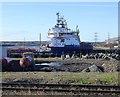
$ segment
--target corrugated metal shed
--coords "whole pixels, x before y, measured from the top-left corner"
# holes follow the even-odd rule
[[[7,45],[0,45],[0,58],[5,57],[3,58],[7,57]]]

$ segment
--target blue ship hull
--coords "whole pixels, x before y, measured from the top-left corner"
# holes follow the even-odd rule
[[[88,45],[72,46],[73,45],[62,47],[49,47],[51,48],[51,52],[55,54],[60,54],[64,53],[65,54],[75,54],[73,53],[77,54],[80,53],[84,54],[91,53],[93,50],[93,46],[88,44]]]

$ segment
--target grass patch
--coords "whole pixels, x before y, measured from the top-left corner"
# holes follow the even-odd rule
[[[117,85],[118,83],[118,72],[101,73],[95,72],[86,73],[86,72],[75,73],[69,72],[3,72],[2,74],[2,78],[4,79],[9,78],[13,79],[12,78],[20,79],[19,80],[24,78],[29,79],[27,78],[37,79],[35,78],[40,79],[42,79],[40,78],[44,79],[44,80],[49,82],[50,81],[54,83],[54,82],[63,81],[60,83],[64,82],[62,83],[75,84],[104,84]]]
[[[82,73],[72,73],[64,74],[63,79],[65,80],[69,80],[73,83],[84,84],[106,84],[117,85],[118,83],[118,73],[117,72],[115,73],[116,72],[112,73],[113,72],[109,73],[96,73],[98,72],[92,73],[94,72],[89,73],[85,73],[81,72]]]

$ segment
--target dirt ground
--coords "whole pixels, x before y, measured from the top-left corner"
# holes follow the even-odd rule
[[[45,63],[56,62],[62,64],[58,66],[53,65],[55,66],[41,65],[36,65],[32,67],[26,68],[24,68],[24,69],[20,67],[19,62],[19,60],[12,60],[10,65],[3,68],[1,69],[4,71],[14,71],[16,72],[19,71],[17,72],[22,71],[38,71],[53,72],[59,71],[62,72],[60,71],[65,72],[80,72],[84,69],[89,67],[93,65],[95,65],[102,69],[102,72],[113,72],[120,71],[120,66],[119,68],[120,61],[114,60],[97,59],[79,59],[79,58],[61,60],[60,58],[53,58],[55,59],[45,58],[43,59],[42,58],[36,59],[35,58],[35,62],[36,64]]]

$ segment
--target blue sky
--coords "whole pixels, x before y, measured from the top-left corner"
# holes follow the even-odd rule
[[[108,36],[108,32],[110,33],[110,37],[117,37],[118,35],[118,3],[116,2],[77,2],[75,3],[71,2],[67,2],[59,3],[61,2],[56,3],[48,2],[23,2],[19,3],[9,2],[10,3],[6,2],[2,3],[2,38],[0,38],[0,41],[17,41],[24,40],[24,37],[26,41],[38,41],[39,39],[39,34],[40,32],[42,36],[42,40],[49,40],[47,37],[48,29],[53,27],[56,23],[56,13],[60,11],[60,15],[64,16],[68,23],[68,27],[72,29],[75,29],[76,25],[78,25],[80,30],[80,37],[81,41],[94,41],[94,33],[97,32],[98,34],[98,41],[104,41]]]

